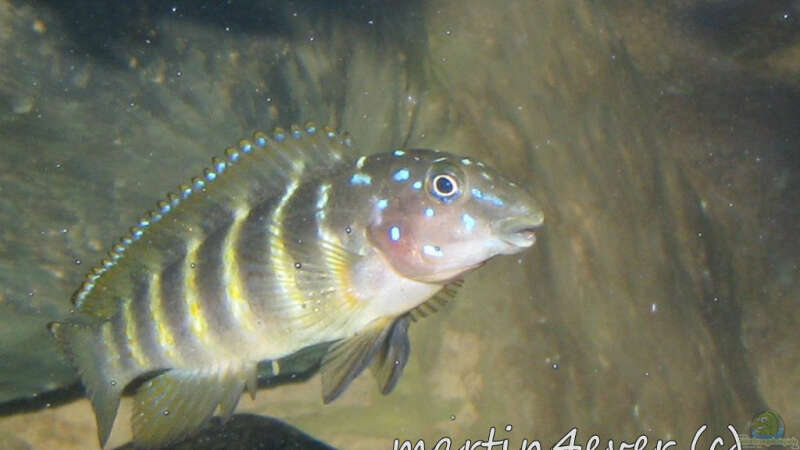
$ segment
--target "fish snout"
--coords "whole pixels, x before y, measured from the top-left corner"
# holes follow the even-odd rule
[[[496,222],[493,228],[499,239],[508,244],[515,250],[520,250],[531,246],[536,242],[535,230],[543,224],[544,218],[544,214],[538,211],[519,216],[511,217]]]

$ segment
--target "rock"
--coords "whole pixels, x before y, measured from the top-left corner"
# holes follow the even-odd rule
[[[249,414],[237,414],[223,424],[219,417],[213,418],[209,424],[201,431],[188,439],[167,447],[163,450],[333,450],[334,448],[318,440],[290,425],[277,419]],[[136,450],[130,443],[116,449],[119,450]]]

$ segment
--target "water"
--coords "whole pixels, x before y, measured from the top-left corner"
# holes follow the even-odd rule
[[[437,147],[481,157],[526,184],[545,207],[546,224],[535,247],[521,256],[495,260],[469,278],[457,301],[442,312],[411,326],[412,359],[394,394],[381,396],[369,374],[359,378],[340,400],[323,407],[318,378],[260,391],[256,401],[243,401],[238,411],[279,417],[339,449],[392,448],[393,439],[424,439],[430,448],[445,435],[460,446],[465,440],[487,439],[491,427],[514,448],[536,438],[548,449],[574,426],[582,443],[595,433],[605,440],[672,439],[685,449],[701,425],[709,424],[705,439],[731,425],[748,435],[748,420],[768,407],[783,416],[787,437],[800,435],[798,316],[798,172],[798,3],[785,0],[754,10],[745,2],[685,2],[659,6],[644,2],[508,2],[501,7],[483,2],[444,1],[395,4],[309,2],[198,7],[188,2],[140,2],[124,7],[86,0],[66,9],[60,2],[0,3],[0,400],[14,400],[0,419],[0,443],[17,448],[95,448],[94,415],[74,387],[47,394],[76,380],[47,337],[43,324],[68,311],[68,299],[86,270],[154,201],[205,166],[210,157],[253,130],[311,120],[351,131],[357,146],[370,152],[397,147]],[[111,444],[128,441],[125,404]]]

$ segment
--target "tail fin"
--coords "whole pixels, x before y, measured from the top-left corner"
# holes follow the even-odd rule
[[[91,324],[70,320],[61,322],[52,322],[48,324],[48,330],[55,337],[78,371],[95,413],[101,447],[104,447],[109,436],[116,416],[122,392],[125,386],[130,380],[115,376],[108,366],[109,355],[104,347],[104,343],[100,335],[100,329],[104,324]]]

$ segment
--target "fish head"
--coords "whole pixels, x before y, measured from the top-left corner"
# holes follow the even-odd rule
[[[378,157],[387,173],[381,174],[388,180],[375,202],[367,233],[369,239],[396,272],[405,277],[428,283],[445,283],[477,267],[496,255],[517,253],[533,245],[535,241],[534,229],[543,223],[543,212],[531,195],[520,186],[504,177],[496,170],[474,159],[432,150],[399,150]]]

